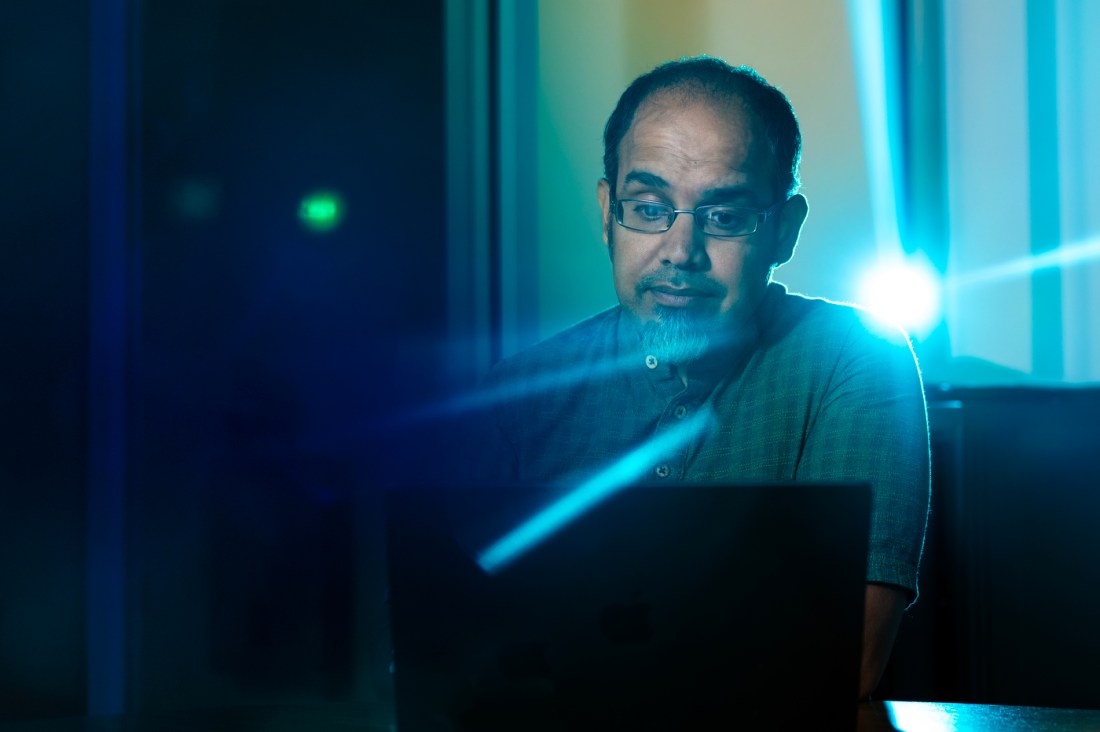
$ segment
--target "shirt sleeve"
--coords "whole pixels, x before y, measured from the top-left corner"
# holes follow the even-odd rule
[[[799,468],[800,479],[868,480],[872,488],[872,511],[868,552],[867,581],[903,587],[914,601],[918,593],[917,576],[924,539],[930,495],[930,464],[928,427],[923,388],[915,358],[907,339],[900,331],[861,314],[844,337],[808,433]]]

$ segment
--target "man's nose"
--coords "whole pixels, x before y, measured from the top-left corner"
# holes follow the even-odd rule
[[[661,257],[662,264],[688,269],[700,269],[705,268],[707,257],[705,245],[705,235],[696,224],[694,217],[691,213],[680,213],[676,217],[671,228],[663,234]]]

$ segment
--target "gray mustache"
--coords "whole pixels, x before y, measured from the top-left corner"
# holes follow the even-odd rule
[[[689,288],[702,294],[719,296],[725,294],[726,288],[710,279],[688,275],[674,268],[667,267],[646,274],[641,277],[637,284],[637,289],[648,289],[663,285],[679,288]]]

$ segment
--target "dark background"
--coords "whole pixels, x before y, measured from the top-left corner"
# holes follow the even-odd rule
[[[445,313],[445,228],[442,7],[440,2],[182,0],[142,3],[48,0],[0,5],[0,344],[0,719],[84,714],[92,697],[121,679],[125,709],[136,710],[272,701],[388,700],[378,502],[394,449],[409,445],[378,425],[403,405],[432,398]],[[312,233],[297,218],[302,197],[317,189],[338,190],[348,207],[342,225],[327,233]],[[122,557],[95,542],[102,526],[120,528]],[[96,622],[97,608],[123,621]]]

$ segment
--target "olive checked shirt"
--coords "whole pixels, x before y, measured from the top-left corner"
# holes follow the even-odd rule
[[[640,478],[658,482],[867,480],[873,489],[867,580],[905,588],[914,599],[930,494],[929,441],[922,383],[906,335],[856,308],[787,293],[784,286],[773,282],[755,316],[755,331],[746,344],[731,355],[726,374],[683,384],[673,367],[644,352],[641,339],[619,306],[602,312],[500,363],[489,378],[490,393],[495,394],[488,439],[479,438],[480,478],[525,483],[570,482],[592,476],[660,435],[671,435],[659,450],[647,455]],[[677,437],[676,429],[691,422],[704,412],[704,427]]]

